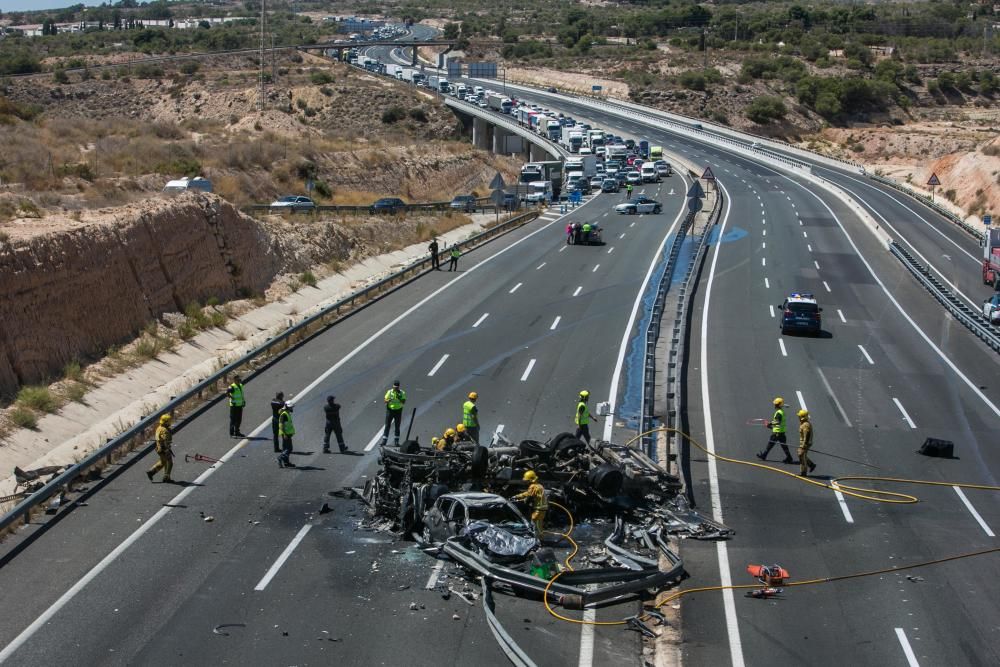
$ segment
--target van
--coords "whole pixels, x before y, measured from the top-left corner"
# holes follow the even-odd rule
[[[640,167],[641,178],[644,183],[651,183],[659,180],[659,176],[656,167],[653,163],[645,163]]]
[[[207,179],[201,176],[193,178],[183,178],[169,181],[163,189],[164,193],[175,193],[193,190],[209,193],[213,192],[211,182]]]

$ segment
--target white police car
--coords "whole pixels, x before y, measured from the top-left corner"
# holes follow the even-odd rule
[[[821,331],[821,309],[813,294],[806,292],[792,292],[779,307],[781,309],[780,326],[782,334],[794,331],[802,331],[818,335]]]
[[[1000,324],[1000,292],[996,292],[991,298],[984,301],[983,306],[983,314],[992,324]]]

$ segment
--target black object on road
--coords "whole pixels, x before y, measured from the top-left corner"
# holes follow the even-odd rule
[[[942,458],[955,458],[954,453],[954,443],[951,441],[928,437],[917,452],[926,456]]]

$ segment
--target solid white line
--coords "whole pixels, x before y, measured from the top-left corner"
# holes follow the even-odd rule
[[[473,324],[473,328],[477,328],[489,315],[488,311],[487,313],[485,313]]]
[[[770,316],[773,318],[775,317],[775,312],[774,307],[773,305],[769,305]]]
[[[788,356],[784,342],[782,338],[778,338],[779,344],[779,346],[783,357],[787,357]]]
[[[556,316],[551,326],[550,325],[550,330],[555,330],[557,327],[561,319],[561,316]]]
[[[444,564],[444,560],[438,560],[433,567],[428,580],[424,588],[427,590],[433,590],[437,583],[438,578],[443,569]]]
[[[522,286],[523,283],[517,283],[510,291],[509,289],[509,293],[512,294],[518,289]]]
[[[383,427],[379,427],[370,441],[365,447],[365,451],[371,451],[381,439],[384,429],[384,425]]]
[[[816,369],[828,394],[833,400],[835,405],[840,413],[841,416],[848,428],[853,428],[852,424],[841,404],[834,393],[832,388],[825,375],[818,366]]]
[[[909,666],[910,667],[920,667],[912,648],[904,632],[903,628],[895,628],[895,632],[897,636],[898,640],[901,645]]]
[[[995,537],[994,533],[978,512],[973,506],[959,486],[953,486],[953,488],[963,503],[979,524],[988,537]]]
[[[732,667],[744,667],[745,663],[740,636],[733,591],[729,587],[733,584],[729,561],[727,543],[719,540],[716,544],[724,608],[731,658]],[[707,283],[702,315],[700,342],[700,374],[703,406],[711,406],[708,377],[708,319],[716,268],[722,243],[716,243]],[[715,456],[708,456],[708,466],[711,504],[714,518],[718,523],[724,523],[719,488],[718,470]],[[711,455],[715,453],[714,436],[711,407],[706,407],[704,411],[705,445]],[[718,234],[721,239],[728,222],[732,200],[727,190],[722,184],[718,183],[725,195],[726,209]],[[610,440],[608,429],[606,429],[605,440]]]
[[[521,377],[521,381],[523,382],[527,380],[536,362],[536,359],[532,358],[529,362],[524,372]]]
[[[823,284],[827,292],[832,292],[832,291],[827,281],[823,281]]]
[[[596,272],[600,266],[600,264],[596,264],[598,265],[595,265],[592,271],[592,272]]]
[[[859,344],[858,347],[867,361],[871,365],[875,365],[873,360],[863,346]]]
[[[805,402],[802,394],[800,390],[796,390],[796,394],[798,402],[800,409],[809,410]]]
[[[596,609],[592,607],[588,607],[584,609],[583,617],[584,623],[581,628],[580,655],[579,653],[578,667],[589,667],[593,664],[594,650],[594,631],[595,627],[592,623],[596,620]]]
[[[444,354],[440,359],[428,373],[428,377],[433,377],[436,373],[449,357],[449,354]]]
[[[814,260],[814,265],[817,270],[820,270],[819,262]]]
[[[846,499],[839,489],[834,486],[834,491],[840,507],[847,523],[853,524],[854,520],[852,515],[846,502]]]
[[[837,312],[843,324],[848,322],[840,309],[838,309]]]
[[[765,286],[765,288],[769,288],[770,287],[768,278],[766,276],[764,280]]]
[[[607,252],[607,254],[611,254],[613,252],[614,248],[615,247],[610,247]]]
[[[264,576],[253,589],[256,591],[263,591],[305,536],[312,529],[312,524],[305,524],[286,547]]]
[[[574,292],[573,292],[572,296],[575,297],[579,295],[582,289],[582,286],[578,286]]]
[[[542,262],[537,268],[536,266],[536,270],[540,270],[542,268],[546,265],[546,262]]]
[[[902,414],[905,421],[907,422],[911,429],[917,429],[914,423],[906,411],[901,403],[898,398],[893,397],[892,399],[895,404],[899,410]]]

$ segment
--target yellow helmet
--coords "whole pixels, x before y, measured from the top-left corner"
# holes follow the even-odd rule
[[[453,437],[457,434],[456,433],[454,429],[449,428],[445,431],[444,435],[447,439],[449,437]]]
[[[459,433],[463,433],[466,431],[466,427],[462,424],[458,424],[456,427],[456,431]]]
[[[580,398],[586,399],[590,395],[588,390],[581,390],[579,394]]]
[[[477,400],[478,396],[477,392],[473,391],[468,394],[468,399],[473,401]]]
[[[161,424],[165,424],[169,423],[172,419],[171,415],[167,414],[163,414],[159,419],[159,423]]]
[[[800,409],[797,413],[798,418],[807,418],[809,414],[808,410],[804,409]]]
[[[432,437],[431,442],[432,445],[436,445],[439,441],[439,438],[435,436],[436,437]]]
[[[532,470],[527,470],[523,475],[523,480],[526,481],[533,482],[537,481],[538,477],[536,473]]]
[[[779,397],[777,397],[773,400],[773,404],[778,407],[782,406],[784,402],[783,398]]]

